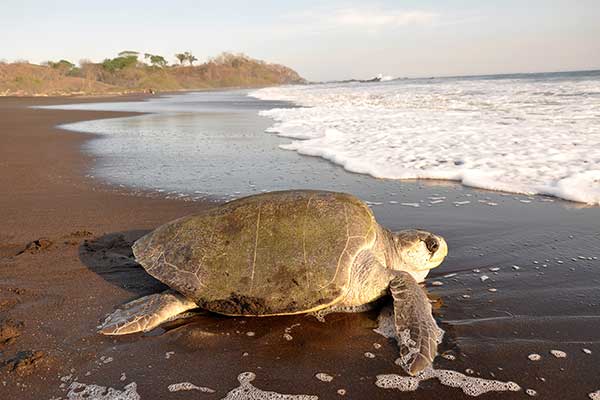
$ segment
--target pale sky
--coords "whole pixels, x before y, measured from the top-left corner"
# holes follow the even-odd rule
[[[85,1],[65,0],[0,0],[0,60],[12,61],[22,59],[37,63],[64,58],[77,63],[81,58],[100,61],[125,49],[163,55],[172,62],[176,52],[190,50],[202,61],[223,51],[243,52],[253,57],[288,65],[310,80],[324,80],[371,77],[380,73],[396,77],[409,77],[596,69],[600,69],[600,0],[527,0],[371,1],[255,0],[251,1],[155,0],[134,1],[120,0]]]

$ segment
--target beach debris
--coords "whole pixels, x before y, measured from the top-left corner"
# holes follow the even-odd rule
[[[337,390],[337,394],[341,396],[345,396],[347,392],[346,391],[346,390],[342,388]]]
[[[140,396],[137,392],[137,383],[132,382],[125,386],[122,391],[109,387],[101,386],[93,384],[86,384],[78,382],[74,382],[68,387],[69,391],[67,394],[67,400],[87,400],[91,399],[98,400],[140,400]]]
[[[366,358],[370,358],[371,359],[375,358],[375,354],[374,354],[370,352],[365,352],[364,355]]]
[[[169,385],[168,388],[169,392],[187,391],[196,390],[205,393],[215,393],[215,390],[207,387],[200,387],[193,384],[189,382],[180,382],[182,383],[177,383]]]
[[[527,395],[532,396],[532,397],[537,396],[537,392],[535,390],[531,389],[526,389],[525,392]]]
[[[593,353],[592,352],[590,349],[584,348],[582,350],[584,353],[589,355]]]
[[[468,376],[456,371],[448,370],[436,370],[429,367],[420,374],[416,376],[402,376],[395,374],[387,374],[377,375],[376,386],[385,389],[394,389],[402,391],[414,391],[418,389],[420,382],[433,378],[437,378],[442,385],[459,388],[467,395],[472,396],[478,396],[485,393],[494,391],[498,392],[505,391],[517,391],[522,390],[520,386],[514,382],[504,382],[500,381]]]
[[[0,363],[0,370],[5,367],[10,372],[16,373],[20,375],[28,375],[34,372],[34,371],[44,360],[46,353],[39,351],[19,351],[15,356]]]
[[[568,355],[564,352],[560,350],[550,350],[550,352],[554,357],[559,358],[566,358],[567,356]]]
[[[165,353],[165,359],[170,359],[173,354],[174,356],[175,352],[173,351],[169,351]]]
[[[334,378],[334,377],[326,373],[320,372],[315,375],[315,377],[319,380],[323,382],[331,382]]]
[[[18,256],[25,253],[29,253],[31,254],[47,250],[53,245],[52,241],[46,238],[40,238],[30,242],[26,245],[24,249],[17,253]]]
[[[534,353],[528,355],[528,359],[532,361],[538,361],[542,359],[541,355]]]
[[[592,400],[600,400],[600,390],[598,390],[594,392],[588,394],[588,397]]]
[[[489,279],[489,276],[488,276],[484,274],[485,275],[481,275],[480,278],[481,282],[484,282]]]
[[[299,395],[282,394],[271,391],[264,391],[252,385],[251,383],[257,376],[251,372],[244,372],[237,376],[240,383],[240,386],[231,390],[223,400],[318,400],[317,396],[299,394]]]

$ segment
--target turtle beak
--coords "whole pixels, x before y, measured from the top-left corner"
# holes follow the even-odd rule
[[[429,261],[432,269],[435,268],[441,264],[448,253],[448,247],[446,241],[442,237],[436,236],[434,238],[437,242],[437,248],[431,257]]]

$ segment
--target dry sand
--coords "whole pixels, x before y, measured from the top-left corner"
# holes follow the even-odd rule
[[[80,99],[27,99],[1,98],[0,103],[0,309],[0,399],[36,399],[65,398],[72,381],[94,384],[137,393],[144,399],[220,399],[239,385],[238,374],[247,371],[257,374],[253,386],[282,393],[318,395],[322,399],[345,397],[355,399],[404,398],[410,399],[463,398],[461,390],[445,388],[434,380],[422,382],[418,392],[402,393],[375,387],[377,374],[401,373],[393,363],[398,353],[395,344],[372,332],[378,313],[329,316],[324,324],[305,316],[252,319],[201,315],[166,325],[150,334],[111,338],[96,334],[96,325],[118,304],[164,288],[131,260],[131,244],[139,236],[162,223],[207,207],[207,203],[136,197],[119,188],[99,186],[83,177],[92,160],[78,151],[86,136],[53,128],[60,123],[112,117],[121,113],[27,109],[31,105],[89,101]],[[442,233],[452,238],[448,272],[458,271],[458,277],[443,278],[439,272],[429,280],[444,282],[430,290],[439,298],[436,314],[447,332],[442,348],[457,359],[437,358],[436,367],[462,371],[472,368],[474,376],[516,381],[524,388],[534,388],[540,398],[560,399],[583,398],[599,388],[600,348],[599,261],[588,260],[572,261],[579,254],[599,256],[598,211],[572,217],[564,213],[563,205],[553,204],[537,227],[531,228],[525,215],[500,215],[490,208],[489,218],[436,221]],[[183,382],[214,390],[169,392],[169,385]],[[486,394],[483,398],[528,398],[524,391]],[[536,267],[560,269],[545,281]],[[477,253],[489,251],[494,256],[476,264]],[[500,240],[491,233],[502,228],[510,238]],[[334,377],[329,383],[315,378],[319,372]],[[549,351],[565,350],[567,358],[555,358]],[[530,353],[539,353],[543,359],[535,362],[528,359]],[[545,258],[552,260],[551,266],[541,267]],[[502,266],[500,271],[489,271],[493,264]],[[511,269],[509,260],[522,269]],[[529,282],[536,282],[528,294]]]

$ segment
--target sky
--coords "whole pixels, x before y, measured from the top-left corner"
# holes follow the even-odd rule
[[[96,1],[52,0],[0,0],[0,61],[25,60],[36,63],[50,60],[67,59],[76,63],[82,59],[97,61],[114,56],[123,49],[163,55],[172,63],[176,52],[190,51],[202,62],[223,51],[242,52],[252,57],[289,66],[311,81],[372,77],[379,74],[396,77],[416,77],[600,69],[600,0],[533,0],[363,1],[263,0],[244,1],[164,0],[108,0]]]

